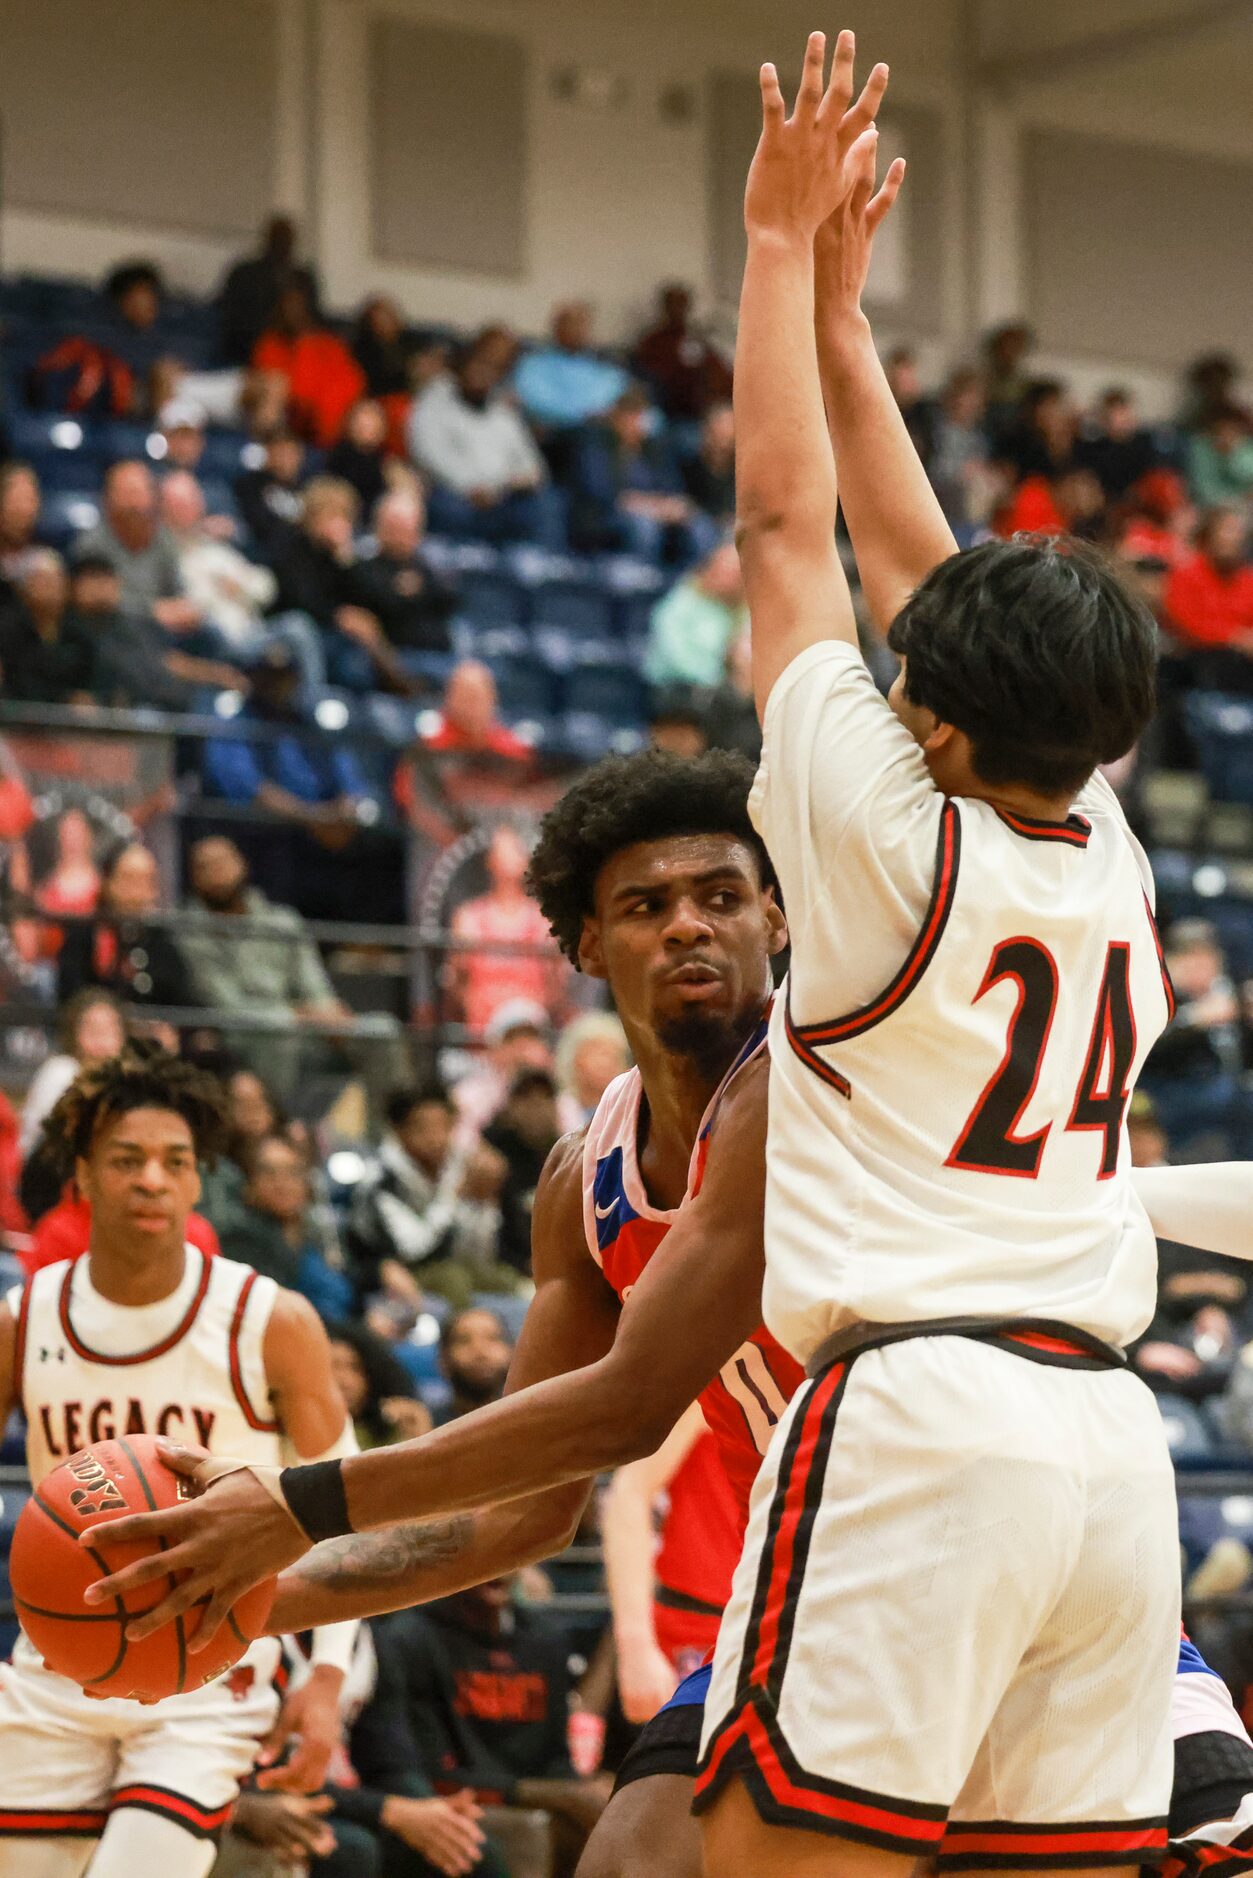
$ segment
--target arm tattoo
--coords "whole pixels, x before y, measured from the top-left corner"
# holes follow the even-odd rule
[[[342,1537],[319,1544],[294,1570],[306,1580],[336,1591],[360,1590],[368,1585],[387,1587],[414,1570],[452,1560],[470,1541],[475,1523],[471,1515],[461,1515],[445,1520],[405,1525]]]

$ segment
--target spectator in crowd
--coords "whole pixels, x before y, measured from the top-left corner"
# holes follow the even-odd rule
[[[395,1090],[385,1101],[386,1130],[379,1150],[355,1189],[344,1241],[362,1294],[381,1292],[416,1311],[424,1307],[428,1293],[463,1308],[474,1291],[488,1288],[494,1272],[499,1215],[497,1202],[506,1169],[496,1154],[476,1144],[458,1145],[455,1139],[456,1110],[444,1086],[432,1081]]]
[[[461,1309],[446,1321],[440,1339],[440,1364],[451,1391],[449,1403],[435,1416],[441,1426],[502,1397],[512,1355],[512,1345],[502,1318],[493,1310],[476,1304]]]
[[[71,806],[63,810],[56,823],[56,856],[52,869],[35,888],[34,899],[39,911],[55,916],[78,917],[95,912],[101,885],[101,875],[95,859],[95,836],[87,815],[79,808]],[[58,934],[56,949],[61,945]]]
[[[202,1005],[252,1019],[258,1030],[239,1036],[239,1054],[262,1072],[283,1101],[289,1101],[304,1078],[345,1059],[357,1062],[375,1094],[395,1085],[403,1071],[403,1053],[395,1020],[384,1014],[357,1019],[335,992],[316,947],[293,907],[272,904],[250,881],[247,863],[235,843],[219,835],[197,841],[190,854],[189,877],[192,895],[180,936],[180,949]],[[330,1033],[324,1039],[304,1029],[313,1024]],[[231,933],[230,920],[246,922],[246,931]]]
[[[702,422],[697,453],[682,465],[682,474],[686,492],[696,507],[728,529],[733,521],[735,508],[735,433],[733,407],[725,402],[711,405]]]
[[[605,414],[628,387],[627,373],[622,368],[593,349],[592,310],[587,302],[570,302],[557,306],[552,317],[550,343],[533,348],[521,361],[514,375],[514,389],[528,418],[544,431],[570,431]]]
[[[111,563],[119,575],[121,611],[134,617],[155,620],[182,649],[194,656],[213,659],[223,656],[222,637],[205,627],[199,612],[183,591],[177,549],[167,529],[161,524],[155,479],[148,465],[136,458],[115,463],[105,475],[100,525],[79,536],[74,546],[74,557],[102,557]]]
[[[124,263],[114,268],[104,283],[104,295],[108,307],[110,326],[107,348],[129,368],[135,379],[135,410],[142,411],[145,407],[148,374],[161,358],[164,348],[158,328],[165,292],[164,280],[156,266],[147,261],[137,260]]]
[[[558,1115],[561,1132],[575,1132],[585,1127],[610,1083],[630,1067],[630,1053],[621,1021],[611,1012],[588,1011],[573,1019],[561,1033],[555,1056],[554,1072],[558,1087]]]
[[[761,727],[756,708],[752,681],[751,640],[745,632],[733,641],[728,649],[724,681],[709,696],[705,711],[705,727],[709,747],[739,751],[755,764],[759,762],[762,744]]]
[[[386,414],[380,402],[372,397],[362,397],[348,411],[341,435],[328,454],[327,473],[348,483],[356,492],[363,512],[372,510],[382,497],[389,484],[386,448],[388,434]]]
[[[1071,468],[1075,458],[1078,430],[1078,414],[1065,386],[1058,380],[1042,379],[1031,383],[1023,397],[1017,420],[996,453],[1012,466],[1019,480],[1039,477],[1051,480]]]
[[[208,739],[202,750],[202,774],[211,793],[223,800],[255,806],[304,828],[347,839],[361,826],[361,806],[372,797],[349,741],[324,734],[301,702],[301,678],[293,651],[278,641],[264,650],[250,666],[251,692],[234,722],[259,724],[275,734],[260,738]]]
[[[666,441],[655,430],[655,414],[642,387],[630,386],[602,418],[588,425],[575,442],[571,468],[571,540],[583,552],[627,551],[658,562],[665,560],[686,566],[716,539],[717,525],[693,507]]]
[[[19,578],[27,557],[37,542],[42,500],[39,480],[33,468],[23,462],[13,461],[0,466],[0,579],[12,582]]]
[[[334,1382],[363,1450],[415,1438],[431,1430],[432,1415],[414,1395],[414,1385],[405,1366],[385,1340],[358,1322],[349,1320],[328,1326]]]
[[[292,431],[281,429],[273,433],[266,442],[264,465],[241,472],[235,483],[236,504],[243,522],[258,550],[270,559],[301,520],[303,508],[304,462],[304,444]]]
[[[1167,624],[1192,654],[1198,680],[1214,688],[1245,692],[1253,689],[1253,568],[1248,563],[1248,520],[1243,508],[1229,507],[1209,511],[1197,531],[1195,552],[1173,569],[1165,585],[1164,603]]]
[[[689,686],[664,688],[654,697],[648,721],[649,747],[690,760],[702,754],[709,746],[709,732],[705,710],[697,703]]]
[[[110,992],[88,987],[75,993],[59,1010],[57,1025],[59,1048],[43,1062],[31,1080],[23,1104],[18,1145],[22,1158],[29,1156],[49,1114],[83,1068],[95,1067],[121,1053],[126,1038],[121,1004]]]
[[[277,1132],[250,1144],[244,1155],[244,1184],[233,1201],[228,1200],[214,1221],[224,1254],[250,1266],[281,1285],[302,1293],[324,1319],[336,1320],[352,1313],[356,1302],[354,1287],[344,1273],[327,1263],[310,1224],[310,1181],[302,1154],[289,1140]]]
[[[511,1000],[533,1000],[552,1012],[561,994],[562,970],[545,919],[525,888],[529,851],[517,829],[503,822],[493,830],[483,859],[488,880],[487,891],[463,902],[452,915],[451,930],[454,946],[449,959],[449,975],[464,1023],[476,1034],[484,1032],[496,1010]],[[500,947],[532,947],[531,952],[493,950]]]
[[[989,445],[986,427],[986,396],[983,381],[977,371],[965,367],[950,374],[934,416],[928,473],[946,515],[954,528],[969,528],[985,520],[990,493],[987,465]]]
[[[1126,388],[1115,386],[1105,390],[1100,398],[1092,423],[1079,437],[1076,450],[1077,461],[1095,474],[1107,499],[1112,502],[1122,500],[1134,486],[1159,464],[1159,454],[1152,433],[1141,424],[1133,396]]]
[[[1097,478],[1091,470],[1072,463],[1056,475],[1034,474],[1027,476],[1012,490],[1008,502],[996,512],[993,522],[995,532],[1007,539],[1020,532],[1054,536],[1072,533],[1086,539],[1097,539],[1105,517],[1104,496]]]
[[[205,452],[207,415],[203,407],[192,398],[177,396],[163,403],[158,415],[158,428],[165,447],[161,462],[162,471],[180,470],[197,476],[201,468]]]
[[[411,388],[409,371],[412,346],[406,336],[402,315],[395,301],[384,295],[375,295],[365,301],[358,316],[352,339],[352,351],[363,373],[368,397],[383,399],[408,394]]]
[[[658,322],[637,340],[633,361],[634,369],[650,385],[667,420],[680,423],[695,423],[705,418],[713,404],[730,398],[732,375],[727,361],[692,325],[693,292],[684,285],[670,284],[660,288]]]
[[[989,331],[982,343],[982,376],[985,393],[990,434],[999,438],[1012,424],[1029,385],[1024,363],[1035,345],[1035,335],[1028,325],[1012,320]]]
[[[379,502],[373,515],[374,552],[358,560],[352,569],[349,590],[355,603],[375,616],[390,645],[407,651],[444,652],[451,648],[449,623],[459,604],[456,586],[432,569],[421,551],[426,519],[423,498],[418,488],[390,490]]]
[[[1143,1078],[1173,1144],[1180,1150],[1216,1138],[1216,1156],[1245,1154],[1246,1104],[1240,1080],[1250,1059],[1249,1030],[1237,987],[1233,984],[1217,929],[1201,918],[1176,921],[1166,936],[1164,951],[1176,995],[1176,1013],[1150,1054]]]
[[[273,609],[278,615],[304,615],[320,632],[326,675],[332,682],[354,690],[386,688],[404,693],[411,689],[410,679],[393,655],[376,617],[355,602],[354,572],[355,562],[354,533],[359,507],[356,491],[342,479],[320,475],[305,485],[300,527],[289,531],[271,555],[279,586]]]
[[[484,1878],[510,1869],[488,1845],[476,1866],[468,1862],[483,1848],[476,1802],[542,1809],[551,1815],[557,1878],[569,1878],[604,1804],[608,1785],[577,1776],[569,1759],[567,1728],[572,1690],[567,1643],[524,1608],[513,1609],[507,1580],[495,1580],[472,1591],[376,1622],[376,1647],[380,1665],[378,1690],[352,1731],[351,1752],[365,1791],[377,1797],[377,1818],[386,1829],[399,1830],[422,1800],[403,1800],[399,1811],[385,1794],[416,1791],[414,1773],[452,1792],[463,1822],[474,1822],[474,1835],[462,1828],[457,1868]],[[431,1858],[429,1842],[420,1847]]]
[[[1203,509],[1243,502],[1253,493],[1253,440],[1248,413],[1238,405],[1230,403],[1214,407],[1188,442],[1187,475],[1193,498]]]
[[[725,540],[713,549],[706,559],[665,594],[653,609],[644,666],[645,675],[653,685],[690,685],[714,687],[723,681],[729,647],[746,632],[748,623],[739,559],[733,543]]]
[[[163,478],[160,493],[162,519],[175,549],[182,589],[196,612],[219,630],[230,656],[244,665],[262,649],[272,635],[261,615],[275,603],[278,582],[271,570],[252,561],[206,526],[205,498],[200,483],[189,471],[175,470]],[[312,626],[289,620],[290,641],[297,652],[303,650],[315,683],[321,669],[321,650]]]
[[[1129,497],[1130,511],[1119,546],[1120,556],[1129,561],[1156,561],[1167,572],[1189,559],[1193,551],[1192,534],[1197,520],[1183,480],[1175,470],[1158,468],[1151,471],[1136,484]]]
[[[171,642],[170,635],[150,616],[125,613],[120,606],[121,582],[114,562],[106,555],[79,548],[72,559],[70,577],[71,618],[90,635],[94,647],[92,687],[97,703],[114,708],[153,708],[177,713],[194,709],[200,687],[238,691],[246,683],[239,669],[216,659],[196,657]]]
[[[525,1067],[514,1076],[504,1107],[484,1131],[484,1142],[501,1156],[507,1169],[500,1191],[500,1228],[498,1247],[500,1259],[524,1279],[531,1276],[531,1221],[536,1191],[545,1161],[561,1132],[557,1106],[557,1083],[550,1070]]]
[[[89,630],[69,606],[69,586],[63,558],[51,549],[35,548],[25,558],[25,567],[17,583],[20,603],[12,613],[0,616],[0,662],[5,696],[36,704],[94,704],[95,642]]]
[[[277,1099],[258,1074],[245,1066],[232,1067],[219,1061],[204,1064],[220,1076],[227,1096],[230,1127],[227,1147],[213,1168],[202,1170],[202,1211],[216,1224],[241,1199],[244,1185],[244,1167],[253,1149],[262,1141],[276,1135],[292,1143],[297,1133],[289,1126]]]
[[[1186,375],[1184,396],[1177,419],[1178,426],[1185,431],[1201,430],[1206,426],[1214,412],[1234,403],[1241,368],[1230,354],[1214,353],[1200,356],[1191,363]]]
[[[296,432],[321,448],[328,448],[339,436],[348,412],[365,391],[364,374],[344,342],[317,321],[315,302],[308,283],[291,277],[280,288],[269,325],[253,347],[251,363],[259,371],[277,374],[285,383],[288,422]]]
[[[548,1038],[551,1025],[548,1010],[536,1001],[517,999],[497,1008],[484,1033],[484,1052],[475,1068],[455,1082],[453,1094],[460,1120],[460,1135],[463,1140],[474,1140],[502,1106],[516,1074],[525,1067],[551,1069],[552,1059]]]
[[[262,1859],[261,1871],[310,1872],[317,1878],[380,1878],[379,1848],[366,1828],[338,1818],[333,1823],[325,1817],[334,1807],[333,1793],[312,1794],[260,1789],[246,1783],[235,1802],[214,1872],[235,1873],[254,1869],[252,1861]],[[241,1856],[250,1862],[241,1865]]]
[[[223,281],[218,293],[219,351],[224,364],[243,367],[251,362],[256,344],[273,319],[284,287],[294,283],[303,288],[309,305],[316,309],[319,299],[317,277],[311,266],[297,262],[297,228],[291,217],[276,214],[262,228],[260,251],[233,264]]]
[[[885,374],[904,422],[924,467],[930,470],[934,446],[935,410],[934,403],[924,392],[922,378],[916,353],[911,347],[898,346],[889,353],[884,363]]]
[[[433,480],[428,502],[431,526],[440,533],[494,541],[528,540],[560,553],[565,547],[564,508],[559,494],[549,485],[543,456],[503,386],[505,371],[498,349],[481,337],[462,353],[454,372],[433,380],[414,401],[409,426],[410,451],[416,464]]]
[[[63,1001],[87,986],[110,990],[125,1006],[186,1008],[198,1004],[181,952],[168,930],[152,922],[160,907],[161,881],[156,857],[138,838],[120,843],[103,864],[99,902],[93,918],[68,929],[58,962],[58,995]]]
[[[499,720],[496,683],[489,667],[477,660],[464,659],[453,668],[446,684],[438,723],[422,737],[426,750],[501,758],[520,763],[531,763],[532,748]]]

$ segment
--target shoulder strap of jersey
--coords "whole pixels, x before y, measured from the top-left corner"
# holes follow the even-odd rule
[[[623,1146],[624,1126],[637,1126],[639,1071],[633,1066],[612,1081],[605,1090],[587,1127],[582,1148],[582,1187],[584,1231],[589,1253],[598,1266],[603,1264],[596,1219],[596,1180],[599,1162],[608,1153]]]
[[[263,1349],[265,1331],[278,1296],[278,1288],[274,1281],[248,1268],[239,1287],[228,1331],[228,1368],[233,1396],[249,1427],[259,1432],[280,1433],[280,1423],[269,1414],[270,1405],[268,1397],[260,1408],[255,1401],[256,1383],[250,1390],[247,1371],[263,1370],[263,1361],[257,1361]],[[231,1269],[232,1261],[217,1261],[223,1274]]]

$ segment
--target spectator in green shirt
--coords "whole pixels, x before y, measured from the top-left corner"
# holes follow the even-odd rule
[[[1239,406],[1229,403],[1214,410],[1203,428],[1190,440],[1187,466],[1188,480],[1193,498],[1203,509],[1242,503],[1253,491],[1253,445],[1248,414]]]
[[[651,684],[714,687],[723,682],[729,645],[747,630],[748,621],[738,557],[732,542],[724,542],[659,601],[652,613],[644,669]]]

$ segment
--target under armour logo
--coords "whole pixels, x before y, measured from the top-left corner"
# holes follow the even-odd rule
[[[39,1353],[39,1362],[50,1362],[54,1357],[58,1361],[64,1363],[66,1359],[66,1350],[64,1346],[60,1346],[54,1349],[47,1346],[41,1346]]]

